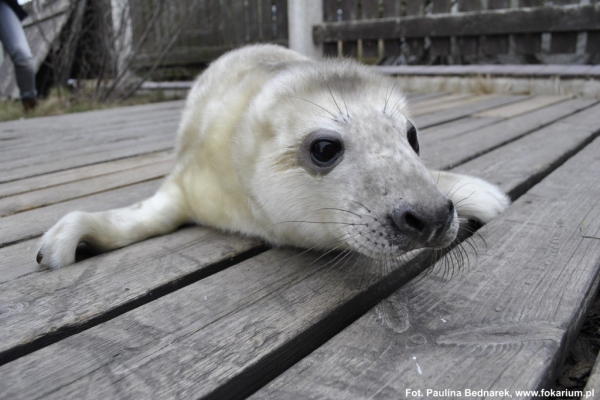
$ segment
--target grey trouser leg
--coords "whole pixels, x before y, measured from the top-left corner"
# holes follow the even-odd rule
[[[0,40],[3,44],[6,52],[12,60],[15,68],[17,83],[20,90],[21,98],[33,98],[37,96],[35,81],[35,73],[36,75],[34,60],[22,26],[18,18],[14,12],[5,2],[0,0]]]

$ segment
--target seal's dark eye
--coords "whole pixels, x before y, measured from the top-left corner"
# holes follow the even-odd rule
[[[417,136],[417,131],[413,124],[409,121],[407,123],[407,138],[410,145],[417,154],[418,156],[419,154],[419,144]]]
[[[326,167],[332,165],[340,156],[342,152],[342,146],[340,142],[336,140],[326,139],[320,139],[322,140],[317,140],[312,143],[310,149],[310,153],[312,160],[314,164],[320,167]]]

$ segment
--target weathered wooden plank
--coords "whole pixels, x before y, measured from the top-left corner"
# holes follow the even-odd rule
[[[412,105],[423,102],[424,101],[447,95],[447,93],[440,93],[442,92],[434,93],[428,93],[410,92],[406,92],[405,95],[410,105]]]
[[[600,132],[600,105],[593,106],[536,131],[459,166],[452,170],[461,173],[469,171],[477,171],[477,175],[494,183],[507,192],[511,192],[513,196],[517,196],[524,192],[537,183],[548,171],[554,169],[594,139]],[[546,142],[550,145],[541,145]]]
[[[415,101],[415,105],[411,107],[412,112],[425,112],[425,110],[443,105],[450,104],[454,102],[469,98],[473,98],[475,96],[472,94],[450,94],[446,93],[441,95],[430,98],[425,99],[417,103]]]
[[[3,313],[2,324],[0,331],[0,362],[4,363],[42,342],[52,341],[53,337],[88,326],[109,313],[114,314],[157,297],[162,292],[169,291],[214,272],[265,249],[258,241],[219,233],[209,228],[189,227],[172,234],[147,240],[125,248],[92,258],[59,270],[38,270],[33,273],[0,285],[0,303],[7,312]],[[33,254],[14,253],[10,255],[20,264],[25,257],[34,265]]]
[[[395,273],[351,268],[340,270],[329,265],[336,257],[330,256],[315,262],[318,254],[273,250],[236,265],[105,323],[61,341],[32,354],[0,367],[0,391],[12,398],[31,398],[38,396],[50,398],[79,397],[86,381],[92,378],[94,389],[86,393],[86,398],[127,397],[146,397],[152,392],[159,397],[176,396],[191,392],[195,398],[235,398],[248,391],[257,380],[288,363],[288,357],[298,351],[296,337],[302,334],[310,341],[317,341],[341,326],[348,317],[365,309],[387,286],[415,274],[415,268],[395,268]],[[44,360],[51,360],[61,369],[47,368]],[[169,381],[168,385],[153,386],[154,379]],[[172,366],[180,364],[185,359],[185,373]],[[120,377],[112,380],[114,371]],[[137,379],[142,372],[144,379]]]
[[[2,217],[21,212],[101,192],[107,191],[137,183],[164,177],[173,168],[173,160],[152,164],[91,178],[63,184],[29,192],[18,195],[6,197],[0,199],[0,217]]]
[[[599,237],[600,215],[600,140],[593,143],[517,201],[502,215],[486,226],[487,250],[478,255],[478,263],[448,279],[440,267],[429,275],[411,282],[252,397],[285,399],[300,398],[358,399],[371,398],[408,398],[407,389],[420,389],[424,398],[427,389],[441,390],[439,397],[463,398],[466,390],[509,390],[511,396],[519,399],[514,390],[535,390],[552,384],[552,379],[583,321],[586,310],[597,292],[600,260],[600,241],[591,237]],[[444,394],[443,389],[460,390],[461,394]],[[469,257],[476,258],[468,248]]]
[[[547,96],[536,96],[526,100],[500,107],[488,110],[474,114],[473,117],[494,117],[509,118],[528,113],[532,111],[565,101],[570,98],[568,96],[549,95]]]
[[[21,158],[35,158],[41,145],[49,154],[37,154],[37,161],[53,158],[52,152],[58,149],[62,151],[84,149],[93,145],[94,147],[102,145],[109,146],[114,142],[121,142],[128,139],[138,139],[144,137],[154,137],[169,136],[174,138],[179,120],[179,113],[172,113],[166,118],[161,118],[135,123],[135,117],[131,117],[127,123],[118,125],[108,123],[104,124],[82,123],[72,128],[66,126],[53,132],[45,128],[43,137],[31,138],[27,141],[9,141],[2,149],[3,158],[0,165],[4,166],[13,163]],[[37,126],[37,130],[44,129]],[[20,132],[26,131],[20,129]]]
[[[349,40],[405,37],[410,38],[490,35],[511,34],[537,34],[543,32],[568,32],[600,29],[600,7],[589,5],[568,8],[548,6],[529,9],[506,9],[490,11],[484,13],[472,12],[453,14],[433,14],[423,17],[384,18],[377,20],[336,23],[325,23],[314,27],[313,34],[314,40],[318,42],[329,42],[337,40]],[[411,4],[409,0],[407,4],[407,10]]]
[[[88,397],[146,396],[149,390],[158,390],[152,383],[159,379],[170,385],[159,385],[159,396],[193,393],[195,397],[213,396],[222,398],[242,395],[323,342],[330,334],[370,306],[374,293],[382,293],[381,283],[402,282],[392,275],[398,271],[407,272],[403,267],[394,271],[384,267],[384,273],[360,268],[338,269],[324,263],[313,263],[315,255],[305,255],[290,259],[290,252],[276,250],[254,258],[162,298],[119,317],[8,364],[0,369],[2,392],[25,397],[35,394],[52,397],[80,396],[83,390],[87,390],[89,381],[93,381],[93,392],[87,392]],[[526,171],[535,172],[541,157],[527,158],[531,164],[522,167]],[[60,371],[48,367],[49,360],[61,366]],[[185,364],[185,372],[170,367]]]
[[[494,117],[476,118],[466,117],[461,119],[423,129],[418,129],[419,141],[421,145],[429,149],[426,154],[430,154],[432,150],[431,146],[440,141],[449,138],[466,134],[472,131],[478,131],[485,127],[496,123],[502,120],[502,118]]]
[[[0,172],[4,181],[10,181],[78,167],[90,165],[102,162],[135,156],[143,154],[163,151],[172,149],[174,141],[172,137],[158,139],[152,138],[143,139],[134,139],[111,146],[106,146],[100,150],[94,150],[78,152],[69,157],[65,157],[61,159],[55,159],[39,164],[33,163],[26,165],[7,167],[0,168]]]
[[[432,12],[433,14],[446,13],[450,12],[450,0],[433,0],[432,3]]]
[[[488,0],[488,9],[499,9],[510,8],[510,1],[508,0]]]
[[[36,190],[44,189],[49,187],[87,179],[140,167],[150,164],[166,162],[175,158],[173,151],[164,151],[154,153],[146,154],[82,167],[70,169],[63,171],[51,173],[0,184],[0,198],[11,196]]]
[[[276,28],[277,34],[275,38],[276,40],[280,40],[282,41],[287,40],[288,36],[288,30],[287,7],[287,0],[275,0],[276,12]]]
[[[406,0],[405,3],[405,9],[406,15],[411,16],[418,16],[423,15],[423,11],[424,1],[422,0]],[[400,37],[403,35],[399,35],[395,37]]]
[[[40,235],[54,224],[64,215],[71,211],[79,210],[84,211],[99,211],[126,206],[149,197],[157,190],[161,183],[160,179],[133,185],[76,199],[63,202],[1,218],[0,233],[0,247]],[[32,259],[36,255],[32,254]]]
[[[375,19],[379,18],[379,2],[377,1],[362,1],[361,4],[362,15],[362,19]]]
[[[382,0],[382,18],[391,17],[396,17],[401,15],[403,8],[403,4],[402,6],[401,0]]]
[[[460,123],[455,130],[452,126],[446,129],[442,125],[430,130],[425,130],[420,139],[421,147],[421,156],[425,164],[433,168],[442,169],[451,168],[466,162],[482,154],[544,127],[552,128],[551,124],[559,121],[560,125],[565,127],[564,135],[569,135],[571,129],[576,129],[580,124],[579,118],[584,118],[587,114],[575,114],[597,103],[594,99],[574,99],[493,124],[475,128],[461,128]],[[547,139],[542,139],[544,144],[547,143]]]
[[[479,96],[472,94],[458,94],[450,96],[445,102],[440,98],[437,102],[433,101],[428,104],[417,104],[414,106],[411,114],[414,116],[418,116],[425,115],[448,109],[465,105],[479,102],[485,98],[483,96]]]
[[[2,159],[3,164],[9,161],[35,153],[36,146],[43,146],[49,150],[57,148],[58,139],[66,149],[81,148],[86,144],[105,144],[124,139],[163,134],[167,133],[174,136],[179,118],[179,111],[169,111],[155,116],[143,117],[136,121],[135,117],[124,119],[117,118],[113,120],[108,120],[101,123],[93,121],[83,121],[75,124],[67,119],[62,127],[58,123],[45,125],[42,120],[31,124],[25,124],[12,128],[20,132],[21,137],[12,137],[1,150],[6,157]]]
[[[494,95],[492,96],[486,96],[479,102],[469,104],[444,110],[433,114],[424,115],[416,118],[416,125],[422,129],[428,127],[459,119],[464,117],[484,110],[519,101],[527,97],[514,95],[512,96],[506,96]]]
[[[0,264],[0,285],[17,279],[19,277],[42,271],[37,263],[32,257],[39,248],[39,238],[35,238],[4,247],[0,248],[0,260],[3,260]]]
[[[105,127],[127,123],[133,125],[143,124],[144,119],[151,119],[157,115],[161,117],[173,113],[181,112],[184,105],[183,100],[146,105],[132,106],[55,116],[41,117],[32,119],[9,121],[0,123],[0,138],[4,139],[8,137],[21,141],[31,141],[47,137],[49,132],[75,131],[78,127],[82,132],[84,126],[98,127],[100,131]],[[14,134],[18,131],[19,135]]]

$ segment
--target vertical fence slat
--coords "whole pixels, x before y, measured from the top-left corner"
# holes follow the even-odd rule
[[[450,12],[450,0],[433,0],[432,3],[432,13],[435,14],[446,13]]]
[[[258,11],[258,4],[257,0],[247,0],[246,15],[247,15],[246,36],[246,42],[252,43],[261,41],[259,35],[259,25],[257,9]]]
[[[323,0],[323,16],[324,22],[334,22],[338,20],[338,0]]]
[[[481,8],[481,0],[459,0],[458,3],[458,10],[461,12],[475,11],[479,11]]]
[[[393,17],[397,17],[402,15],[402,7],[401,0],[383,0],[382,5],[382,18]]]
[[[283,40],[287,39],[288,33],[287,8],[287,0],[275,0],[274,3],[276,7],[276,21],[275,25],[276,27],[276,35],[275,39],[279,40]]]
[[[265,41],[272,41],[274,38],[273,19],[272,8],[272,4],[271,0],[257,0],[261,2],[262,22],[262,30],[263,36]]]
[[[503,9],[510,8],[510,0],[488,0],[487,8],[491,10],[498,9]]]
[[[361,4],[362,4],[362,18],[360,19],[375,19],[379,18],[379,8],[378,1],[376,0],[363,0]]]
[[[422,15],[423,13],[423,8],[424,4],[423,0],[406,0],[405,7],[406,15]]]
[[[342,20],[347,21],[356,20],[358,17],[358,0],[341,0],[340,4],[340,8],[342,11]]]

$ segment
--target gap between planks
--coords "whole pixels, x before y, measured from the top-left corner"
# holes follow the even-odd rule
[[[152,312],[151,314],[149,311],[148,305],[138,309],[134,310],[128,314],[127,318],[123,317],[118,317],[106,323],[110,325],[103,324],[105,325],[98,326],[82,333],[78,335],[72,336],[70,338],[51,346],[54,346],[53,349],[59,349],[57,350],[53,350],[48,348],[44,349],[37,353],[34,353],[6,366],[7,367],[10,365],[23,365],[21,363],[26,363],[30,362],[29,366],[38,371],[32,373],[36,374],[41,374],[44,376],[50,375],[54,376],[53,380],[57,376],[52,375],[52,371],[46,371],[43,366],[43,360],[38,359],[35,357],[43,357],[47,356],[47,351],[59,351],[56,353],[51,353],[59,356],[64,353],[70,351],[69,349],[73,349],[78,348],[79,344],[74,346],[69,344],[78,343],[82,341],[81,343],[91,343],[95,340],[100,340],[100,338],[105,338],[101,340],[108,340],[107,338],[111,337],[114,338],[123,336],[116,331],[113,331],[111,335],[104,337],[104,334],[97,336],[100,332],[108,326],[113,326],[124,323],[127,325],[127,322],[122,322],[127,320],[131,321],[132,315],[147,315],[143,313],[149,313],[148,316],[157,315]],[[191,296],[193,294],[186,292],[180,293],[176,292],[162,299],[170,298],[168,300],[164,300],[171,304],[185,304],[185,302],[189,301],[193,303]],[[262,332],[272,332],[269,326],[262,326],[260,321],[264,321],[261,323],[268,323],[268,316],[266,321],[264,317],[256,316],[257,319],[252,323],[254,327],[258,324],[256,328],[259,331],[253,330],[252,332],[260,336]],[[529,159],[530,163],[525,166],[525,170],[530,171],[531,174],[538,175],[541,167],[537,164],[541,160],[538,158],[532,158],[534,159]],[[224,348],[231,349],[231,351],[235,351],[234,346],[238,345],[242,345],[247,342],[243,341],[240,342],[230,342],[226,346],[225,344],[219,345],[219,348],[226,349]],[[284,325],[286,326],[290,324],[295,324],[296,322],[294,322],[299,316],[294,312],[294,320],[290,321],[286,320]],[[292,299],[288,296],[292,294],[284,291],[289,295],[283,295],[276,296],[273,301],[277,301],[277,299],[283,298],[288,299]],[[551,162],[546,162],[542,164],[542,168],[544,167],[546,168],[554,166],[554,163],[550,161]],[[579,136],[579,142],[585,141],[587,137],[594,133],[589,131],[587,136]],[[223,333],[222,329],[216,329],[211,335],[215,335],[218,333],[222,339]],[[254,335],[246,339],[251,344],[257,340]],[[266,305],[260,302],[261,306],[254,310],[260,314],[262,307],[266,307]],[[276,344],[277,340],[266,347],[275,349],[277,348]],[[245,314],[239,314],[235,316],[231,316],[231,318],[239,320]],[[228,357],[222,354],[218,354],[219,360],[229,359]],[[163,303],[153,302],[149,304],[153,306],[150,308],[153,310],[155,306]],[[569,149],[574,148],[572,147],[578,145],[575,143],[567,143]],[[519,154],[509,149],[508,154],[520,156]],[[257,372],[249,363],[247,371],[252,371]],[[555,153],[550,153],[544,152],[543,154],[546,156],[555,156]],[[186,349],[189,354],[190,349],[189,345],[185,345],[185,343],[182,343]],[[306,292],[301,290],[298,292],[293,292],[299,295],[305,292],[304,297]],[[242,279],[245,285],[250,283],[247,279]],[[223,292],[223,286],[221,285],[218,293]],[[264,343],[270,343],[268,336],[263,339],[268,341]],[[319,308],[316,304],[322,304],[317,300],[314,307]],[[329,297],[331,295],[331,291],[325,291]],[[274,315],[268,310],[263,311],[270,313],[265,315]],[[207,280],[207,281],[202,283],[202,285],[211,283]],[[104,390],[113,390],[108,387],[104,387]],[[195,321],[194,317],[189,317],[189,321],[194,320]],[[263,278],[261,277],[256,284],[259,284]],[[54,273],[62,273],[62,269],[61,271],[54,271]],[[160,366],[152,366],[152,368],[159,368],[160,370]],[[224,369],[231,368],[228,366],[223,366]],[[201,361],[197,361],[200,362],[199,366],[204,365]],[[207,340],[210,340],[203,335],[201,336]],[[215,340],[222,340],[215,336]],[[218,386],[212,388],[217,391]],[[310,299],[303,297],[305,300],[310,301]],[[596,113],[590,113],[594,115],[600,114],[596,112]],[[307,332],[302,330],[306,328],[306,327],[300,329],[303,332]],[[294,304],[298,301],[292,301],[292,304]],[[124,377],[118,382],[126,383],[122,382]],[[171,379],[176,379],[176,377],[172,376]],[[88,349],[88,352],[94,350],[92,349]],[[495,162],[494,159],[491,159],[491,162]],[[248,262],[254,262],[254,259],[253,259]],[[300,323],[300,327],[302,326],[302,322],[297,322]],[[525,175],[524,179],[529,179]],[[283,263],[288,267],[288,263]],[[328,312],[333,312],[334,314],[336,313],[332,310]],[[168,325],[172,328],[172,323]],[[15,367],[17,371],[20,367]],[[167,313],[166,315],[171,315],[171,313]],[[220,325],[224,324],[226,322],[222,322]],[[27,361],[29,360],[38,360],[36,361]],[[273,353],[268,354],[277,354],[277,352]],[[317,280],[313,282],[321,282]],[[297,304],[301,305],[304,303],[299,303]],[[313,309],[309,307],[311,312]],[[11,372],[11,376],[15,376]],[[67,390],[63,388],[59,390]],[[561,152],[562,155],[566,152]],[[146,320],[145,324],[149,323]],[[295,352],[296,356],[299,354]],[[61,392],[57,392],[57,397],[59,393]],[[570,151],[566,151],[567,154]],[[529,158],[525,158],[526,161]],[[481,168],[481,165],[477,166]],[[211,287],[215,285],[209,285]],[[171,297],[175,295],[177,297]],[[184,312],[190,312],[189,310]],[[137,314],[141,312],[143,314]],[[271,347],[275,345],[275,348]],[[169,352],[164,354],[170,354]],[[42,364],[38,364],[42,361]],[[8,371],[5,368],[4,371]],[[216,277],[212,279],[217,279]],[[337,284],[339,285],[339,280]],[[294,340],[293,338],[289,340]],[[241,348],[237,350],[242,350]],[[82,359],[81,357],[77,359]],[[228,387],[231,389],[231,386]],[[484,156],[482,159],[486,157]],[[229,269],[225,271],[229,271]],[[266,358],[262,358],[263,360]],[[164,369],[161,371],[165,371]],[[163,390],[165,389],[167,388],[163,388]],[[101,374],[100,372],[97,373]],[[214,344],[217,345],[217,343]],[[172,349],[175,350],[175,348]],[[598,110],[593,110],[596,111]],[[549,172],[551,171],[546,171]],[[238,267],[233,267],[236,268]],[[216,275],[217,276],[220,274]],[[274,351],[276,350],[271,350]],[[197,373],[199,372],[194,372]],[[101,376],[103,375],[98,375]]]

